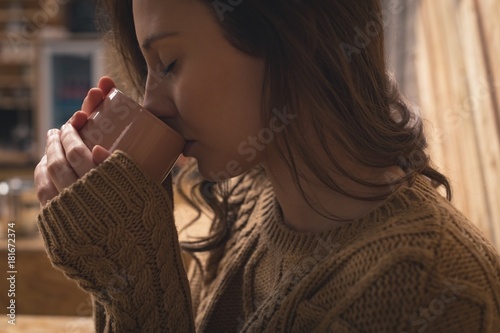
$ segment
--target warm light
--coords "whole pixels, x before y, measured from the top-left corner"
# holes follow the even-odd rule
[[[7,195],[9,191],[9,187],[7,183],[5,182],[0,182],[0,195]]]

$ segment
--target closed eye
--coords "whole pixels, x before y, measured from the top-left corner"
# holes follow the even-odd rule
[[[176,63],[176,61],[173,61],[173,62],[166,67],[166,68],[161,71],[161,74],[164,76],[168,75],[174,67]]]

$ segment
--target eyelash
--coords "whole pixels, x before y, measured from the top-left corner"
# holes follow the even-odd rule
[[[174,67],[176,63],[176,61],[173,61],[173,62],[166,67],[166,68],[161,71],[161,74],[164,76],[168,75],[170,72]]]

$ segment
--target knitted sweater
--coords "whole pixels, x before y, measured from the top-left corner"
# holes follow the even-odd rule
[[[410,187],[400,189],[367,215],[332,231],[316,233],[301,233],[285,227],[269,181],[255,181],[258,175],[250,173],[240,182],[232,201],[239,204],[230,238],[207,272],[194,264],[189,270],[189,278],[183,266],[174,220],[171,188],[163,188],[144,175],[124,153],[117,153],[53,199],[40,213],[38,222],[51,262],[93,296],[96,332],[335,332],[345,333],[366,332],[425,332],[500,333],[500,259],[494,248],[470,222],[434,190],[423,176],[418,176]]]

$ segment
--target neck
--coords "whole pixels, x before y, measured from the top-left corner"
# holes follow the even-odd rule
[[[311,205],[307,202],[296,183],[286,163],[279,158],[277,154],[273,154],[272,158],[267,158],[263,165],[270,180],[277,200],[281,208],[284,222],[288,227],[301,232],[319,232],[334,229],[346,223],[345,221],[336,221],[332,219],[352,220],[362,217],[380,205],[382,201],[370,201],[354,199],[339,193],[328,187],[321,181],[301,163],[297,163],[297,167],[303,175],[301,182],[303,191],[309,199]],[[388,186],[382,187],[369,187],[358,183],[339,173],[332,173],[330,176],[333,181],[346,192],[362,196],[379,196],[395,189]],[[403,176],[404,172],[398,167],[388,168],[383,171],[363,168],[357,165],[347,165],[346,169],[368,182],[384,184],[388,181],[386,175],[391,175],[391,180],[397,179]],[[408,186],[406,183],[399,186]]]

